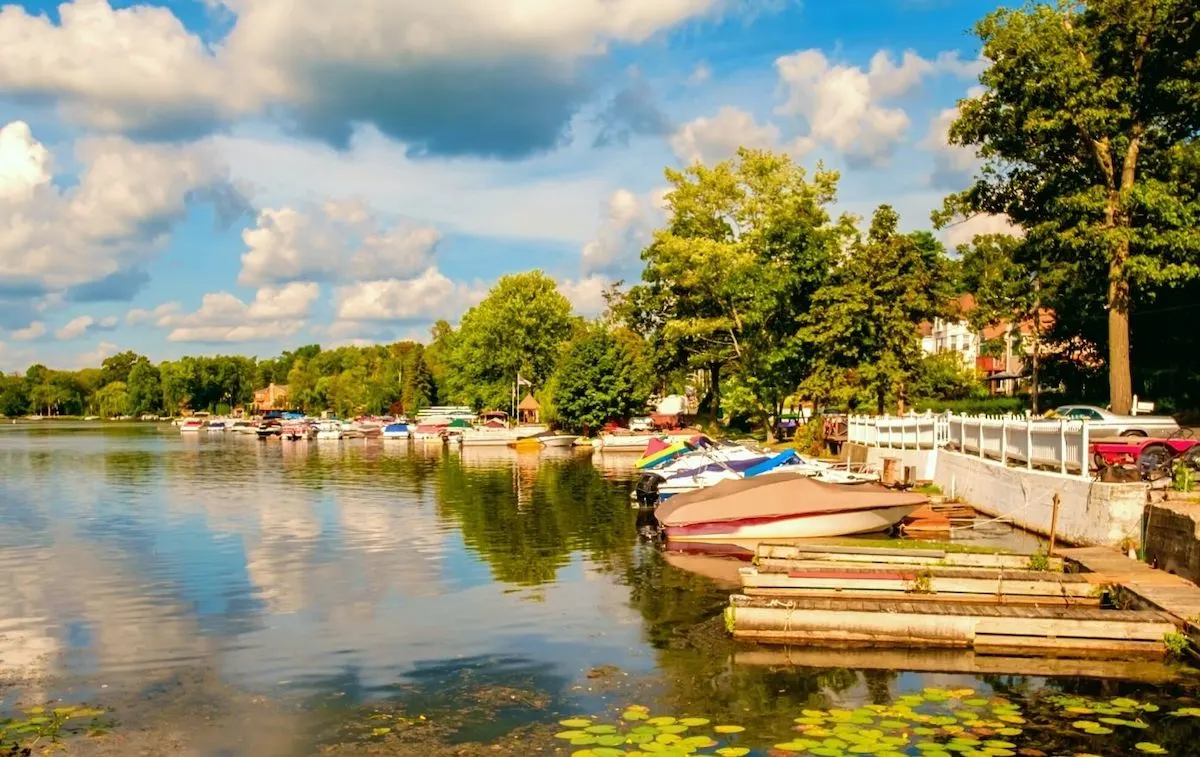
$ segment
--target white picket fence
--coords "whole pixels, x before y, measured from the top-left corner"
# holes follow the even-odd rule
[[[939,414],[925,413],[898,417],[850,415],[847,422],[848,442],[890,449],[934,449],[952,446],[962,453],[1028,467],[1048,467],[1066,474],[1072,473],[1087,476],[1090,462],[1088,422],[1083,420],[1040,419],[1024,416],[1002,416]]]

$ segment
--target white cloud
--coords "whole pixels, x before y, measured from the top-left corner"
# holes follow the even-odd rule
[[[19,121],[0,127],[0,281],[39,287],[53,295],[68,287],[102,281],[148,260],[161,246],[171,225],[186,214],[190,200],[203,192],[222,202],[233,198],[220,160],[210,149],[197,145],[138,144],[122,138],[85,138],[76,143],[74,152],[82,167],[77,184],[63,191],[51,181],[52,155],[33,136],[27,124]]]
[[[139,325],[145,323],[154,323],[178,312],[182,307],[180,303],[176,302],[167,302],[160,305],[151,310],[136,308],[129,310],[125,316],[125,322],[129,325]]]
[[[256,292],[254,300],[248,304],[231,293],[219,292],[204,294],[199,309],[191,313],[179,314],[176,307],[160,306],[161,313],[155,320],[156,325],[171,329],[166,339],[173,342],[242,342],[283,338],[294,335],[304,327],[312,306],[320,295],[320,286],[314,283],[295,282],[279,287],[263,287]],[[151,316],[145,311],[139,311],[135,320],[140,322]]]
[[[11,331],[10,338],[15,341],[31,341],[44,335],[47,331],[45,323],[41,321],[33,321],[25,328]]]
[[[581,265],[584,273],[589,274],[598,271],[619,272],[636,259],[642,247],[648,242],[652,228],[662,217],[664,190],[656,190],[647,196],[639,196],[627,189],[622,188],[614,191],[603,206],[601,223],[595,238],[584,245],[581,252]]]
[[[58,340],[69,340],[76,339],[86,334],[91,327],[95,324],[94,318],[88,315],[82,315],[73,319],[61,328],[56,331],[55,335]]]
[[[683,125],[670,137],[670,144],[677,157],[685,163],[699,162],[710,165],[735,155],[738,147],[778,150],[782,149],[798,157],[806,153],[813,146],[809,140],[799,139],[782,146],[780,128],[769,122],[760,125],[752,114],[731,106],[724,106],[711,118],[701,117]]]
[[[107,329],[114,329],[118,324],[120,319],[116,316],[108,316],[101,319],[97,324],[98,328]]]
[[[326,0],[220,0],[236,17],[231,31],[217,44],[208,46],[164,7],[140,6],[115,10],[104,0],[79,0],[59,6],[59,23],[11,5],[0,11],[0,91],[55,101],[68,117],[97,129],[167,133],[205,129],[239,116],[280,112],[304,131],[339,142],[355,122],[372,122],[391,135],[435,153],[527,154],[555,146],[587,92],[586,63],[615,44],[638,43],[693,19],[772,6],[775,0],[573,0],[567,4],[538,0],[481,3],[476,0],[345,0],[331,17]],[[492,128],[472,128],[486,118]]]
[[[945,240],[948,246],[952,248],[971,243],[977,235],[998,234],[1017,236],[1023,236],[1023,230],[1018,226],[1014,225],[1006,215],[976,214],[949,226],[944,231]]]
[[[307,213],[288,208],[261,210],[255,228],[245,230],[241,236],[248,249],[243,255],[239,283],[260,284],[304,280],[318,281],[397,278],[412,275],[424,269],[431,263],[434,250],[442,236],[434,227],[412,224],[387,226],[375,219],[375,214],[364,202],[330,202]]]
[[[961,109],[957,106],[943,109],[931,122],[926,136],[919,145],[932,153],[934,161],[934,171],[929,177],[929,183],[936,188],[955,190],[963,189],[970,181],[982,164],[974,148],[967,147],[950,143],[949,136],[950,127],[959,115]],[[974,87],[967,94],[968,99],[980,96],[984,90],[979,87]]]
[[[810,49],[777,58],[776,65],[785,102],[776,109],[779,114],[798,116],[807,122],[809,137],[816,142],[830,145],[854,165],[885,165],[895,148],[904,138],[910,123],[907,113],[901,108],[885,104],[912,92],[925,78],[941,73],[965,77],[978,70],[977,64],[963,62],[956,53],[942,53],[933,60],[925,59],[911,51],[905,51],[898,64],[887,51],[879,51],[872,58],[866,70],[852,65],[832,64],[820,50]]]
[[[113,343],[105,341],[101,341],[93,350],[79,354],[76,358],[76,364],[78,368],[93,367],[98,367],[107,358],[117,353],[119,349],[117,345]]]
[[[485,287],[450,280],[432,265],[419,276],[411,279],[389,279],[357,282],[337,289],[335,293],[336,313],[339,321],[389,321],[453,319],[486,296]]]
[[[604,299],[603,294],[613,282],[609,279],[601,275],[594,275],[576,280],[559,280],[558,289],[571,303],[576,313],[587,316],[596,315],[604,311],[607,304]]]

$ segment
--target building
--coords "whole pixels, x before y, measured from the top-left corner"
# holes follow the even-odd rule
[[[951,352],[959,356],[964,368],[977,370],[988,383],[994,394],[1014,394],[1018,384],[1027,372],[1026,365],[1034,347],[1034,323],[1028,319],[1018,324],[998,323],[977,331],[965,317],[977,306],[974,297],[968,293],[958,298],[955,309],[960,316],[956,319],[937,319],[919,324],[923,352],[927,355]],[[1053,324],[1053,315],[1047,310],[1039,314],[1043,333]]]
[[[517,408],[518,423],[523,424],[531,424],[535,425],[540,423],[540,403],[535,399],[531,393],[528,393],[519,404]]]
[[[253,409],[259,413],[274,409],[284,409],[288,403],[288,386],[271,383],[268,387],[254,391]]]

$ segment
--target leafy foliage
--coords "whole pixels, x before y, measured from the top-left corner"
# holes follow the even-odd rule
[[[638,356],[631,353],[628,346],[602,325],[595,325],[585,329],[567,345],[554,381],[553,403],[560,423],[573,429],[598,428],[610,419],[622,419],[642,412],[650,391],[650,379],[639,363]]]
[[[1110,395],[1114,411],[1127,413],[1131,403],[1130,312],[1139,295],[1200,277],[1200,238],[1195,234],[1200,213],[1200,147],[1194,139],[1200,124],[1200,23],[1191,0],[1093,0],[1069,2],[995,11],[977,24],[983,55],[993,63],[979,78],[985,89],[981,96],[963,101],[949,137],[958,144],[977,147],[986,164],[972,188],[948,199],[942,219],[974,213],[1006,214],[1027,231],[1028,244],[1055,267],[1067,288],[1055,306],[1062,312],[1085,303],[1107,309],[1105,333],[1096,335],[1096,345],[1107,347]]]

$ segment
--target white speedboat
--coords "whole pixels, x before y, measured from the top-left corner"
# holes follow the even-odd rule
[[[200,418],[187,418],[180,424],[179,429],[181,433],[198,433],[204,430],[207,425],[206,419]]]
[[[222,419],[215,419],[208,422],[207,431],[210,433],[223,433],[227,431],[227,422]]]
[[[257,432],[257,426],[247,420],[236,420],[231,423],[227,429],[227,433],[242,435],[255,435]]]
[[[872,485],[848,487],[818,482],[806,477],[757,476],[752,478],[726,481],[706,489],[676,496],[656,508],[655,516],[669,541],[725,542],[752,539],[793,539],[835,537],[886,530],[929,501],[926,495],[894,491]]]
[[[569,448],[575,445],[579,438],[578,436],[565,434],[552,434],[537,437],[546,448]]]
[[[653,439],[662,439],[663,435],[655,433],[637,433],[626,431],[611,432],[607,431],[601,433],[593,442],[594,446],[607,452],[621,451],[638,452],[643,452]]]
[[[338,420],[322,420],[315,424],[317,430],[316,435],[316,439],[321,440],[341,440],[345,435],[345,433],[342,422]]]

